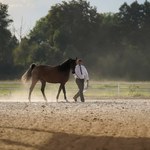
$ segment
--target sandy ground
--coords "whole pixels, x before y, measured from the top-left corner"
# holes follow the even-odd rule
[[[50,102],[46,105],[41,102],[34,102],[28,106],[26,102],[0,102],[0,150],[150,150],[150,100],[139,99],[137,100],[129,99],[127,100],[95,100],[87,101],[84,103],[78,102],[76,103],[72,102],[68,103],[62,102],[57,103],[55,102]]]

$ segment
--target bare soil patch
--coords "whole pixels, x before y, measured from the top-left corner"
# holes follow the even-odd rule
[[[150,150],[150,101],[142,99],[134,100],[129,99],[127,100],[106,100],[88,101],[84,103],[78,102],[76,103],[72,102],[68,103],[62,102],[57,103],[53,102],[47,104],[39,102],[34,102],[29,105],[25,102],[0,102],[0,150]]]

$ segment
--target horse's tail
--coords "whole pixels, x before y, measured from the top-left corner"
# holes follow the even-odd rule
[[[21,80],[24,84],[25,83],[28,82],[31,78],[32,74],[32,70],[36,67],[36,64],[32,63],[34,64],[31,64],[28,70],[22,75]]]

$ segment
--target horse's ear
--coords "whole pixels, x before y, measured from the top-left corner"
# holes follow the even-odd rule
[[[76,56],[76,61],[78,59]]]

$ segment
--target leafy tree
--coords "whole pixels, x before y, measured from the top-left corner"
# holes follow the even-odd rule
[[[49,44],[53,47],[57,48],[62,54],[65,58],[67,56],[66,49],[71,48],[83,54],[80,55],[85,55],[86,52],[90,51],[88,43],[90,42],[91,44],[91,40],[95,33],[98,28],[98,13],[96,12],[96,8],[91,7],[89,3],[85,1],[82,0],[78,1],[73,0],[69,2],[62,2],[62,4],[57,4],[51,8],[48,15],[44,18],[43,18],[38,22],[37,23],[35,27],[30,34],[31,41],[32,40],[41,41],[41,39],[45,41],[49,41]],[[69,50],[72,51],[72,49]],[[43,37],[44,34],[44,39]]]
[[[56,64],[68,57],[82,57],[85,61],[89,69],[93,76],[109,78],[113,78],[139,80],[150,79],[150,69],[149,71],[150,59],[149,42],[150,36],[150,3],[146,0],[144,4],[140,4],[136,1],[129,5],[125,3],[121,6],[118,13],[107,13],[103,14],[98,13],[95,7],[90,6],[90,3],[84,0],[72,0],[68,2],[63,1],[61,4],[57,4],[51,8],[46,16],[37,21],[35,26],[30,33],[28,37],[24,37],[19,45],[15,50],[14,57],[16,64],[19,64],[23,66],[29,65],[29,64],[34,62],[41,63]]]
[[[8,10],[8,6],[4,4],[0,3],[0,69],[4,71],[2,73],[1,71],[0,78],[8,77],[12,72],[12,70],[14,63],[13,59],[14,59],[13,53],[13,49],[18,45],[18,41],[16,37],[12,35],[9,29],[8,28],[10,24],[12,21],[13,20],[9,19]]]
[[[18,47],[14,50],[14,60],[15,64],[19,65],[23,65],[24,66],[29,65],[30,61],[29,63],[29,59],[30,55],[29,56],[30,52],[30,48],[28,40],[25,36],[24,38],[22,38],[21,42]],[[33,45],[32,43],[32,47],[35,47]]]
[[[9,30],[7,28],[10,22],[11,24],[12,20],[8,19],[8,15],[7,11],[8,7],[7,5],[2,5],[4,4],[0,3],[0,37],[1,35],[0,42],[0,64],[6,63],[6,61],[9,62],[9,60],[7,58],[8,55],[10,55],[12,54],[8,53],[8,46],[9,46],[8,44],[11,38],[11,34]]]

